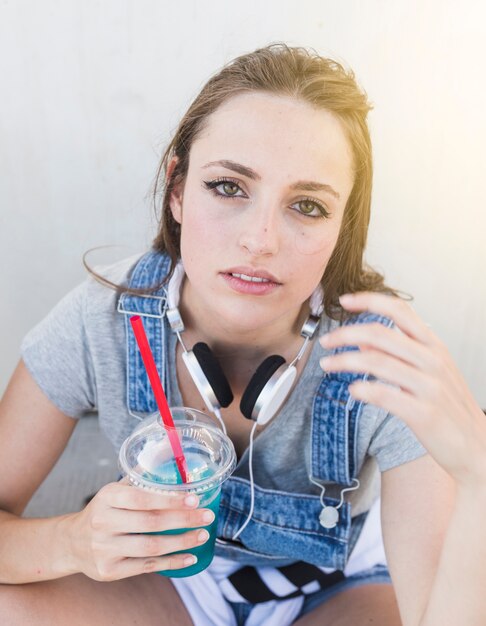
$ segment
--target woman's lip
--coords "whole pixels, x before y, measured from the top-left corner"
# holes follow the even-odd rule
[[[271,281],[277,284],[281,284],[276,277],[266,270],[262,269],[248,267],[244,266],[241,266],[228,269],[223,272],[225,274],[244,274],[251,277],[259,278],[263,278]]]
[[[222,273],[220,274],[231,288],[239,293],[251,295],[265,295],[271,293],[280,286],[280,284],[272,281],[266,282],[259,282],[247,281],[236,277],[229,273]],[[245,272],[236,272],[240,274]]]

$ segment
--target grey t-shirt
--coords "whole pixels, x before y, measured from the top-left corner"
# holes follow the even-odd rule
[[[124,315],[117,311],[118,296],[115,291],[101,284],[90,276],[86,280],[67,294],[38,325],[27,334],[22,343],[21,355],[32,376],[49,399],[67,416],[80,418],[87,413],[97,411],[101,427],[117,451],[139,421],[128,412],[126,401],[126,343]],[[303,371],[292,393],[276,417],[254,440],[253,465],[255,483],[263,488],[319,495],[320,489],[309,480],[312,401],[323,376],[318,360],[327,353],[316,340]],[[409,428],[399,418],[373,405],[364,405],[358,424],[357,448],[360,488],[345,495],[352,506],[353,516],[369,509],[379,492],[379,473],[422,456],[426,451]],[[169,372],[166,394],[170,405],[179,406],[183,404],[177,381],[175,364],[176,336],[169,331],[166,335]],[[110,266],[99,267],[95,270],[116,284],[127,284],[130,272],[141,255],[136,255]],[[248,448],[239,461],[235,474],[248,478]],[[321,336],[339,323],[324,315],[318,331]],[[340,497],[340,488],[335,485],[328,485],[325,496]],[[290,472],[289,458],[293,459]]]

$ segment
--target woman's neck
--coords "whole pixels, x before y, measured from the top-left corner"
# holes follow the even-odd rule
[[[264,327],[252,328],[228,326],[223,318],[215,316],[213,312],[208,311],[194,296],[186,279],[182,287],[179,307],[185,328],[184,342],[189,348],[200,341],[208,344],[217,358],[231,385],[234,389],[245,388],[249,379],[261,362],[270,355],[279,354],[289,363],[295,358],[303,342],[300,331],[309,313],[307,302],[298,310],[282,319],[276,320]]]

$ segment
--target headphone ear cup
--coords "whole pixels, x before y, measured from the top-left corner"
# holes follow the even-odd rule
[[[202,342],[197,342],[192,349],[192,350],[216,397],[221,407],[226,407],[230,405],[233,400],[233,395],[227,379],[218,361],[207,344]]]
[[[258,398],[268,381],[273,375],[286,361],[281,355],[272,355],[265,359],[256,370],[242,396],[240,404],[240,409],[243,415],[249,419],[253,419],[252,414]]]

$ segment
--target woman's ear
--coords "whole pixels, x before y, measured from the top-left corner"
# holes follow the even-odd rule
[[[176,183],[173,186],[170,194],[169,201],[170,207],[173,217],[180,225],[182,221],[182,182]],[[167,166],[166,183],[168,185],[172,177],[174,169],[178,161],[178,157],[174,155]]]

